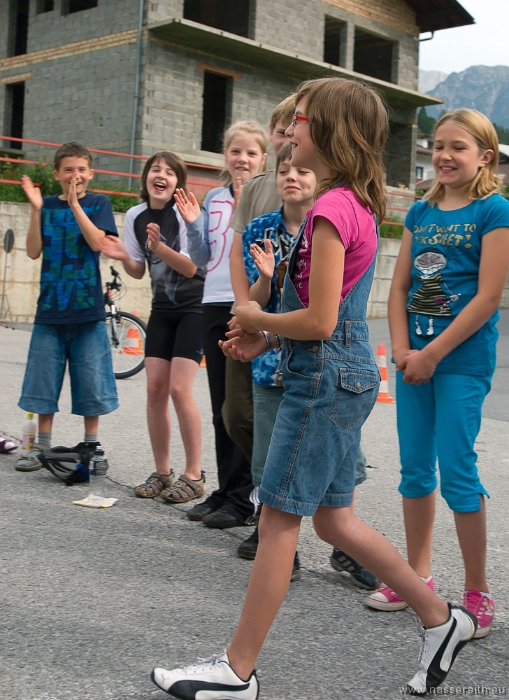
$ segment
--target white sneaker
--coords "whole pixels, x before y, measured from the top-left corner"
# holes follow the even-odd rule
[[[15,466],[15,470],[26,472],[39,470],[43,466],[39,458],[42,452],[47,448],[41,445],[34,444],[33,449],[27,452],[21,452],[20,456],[19,456]]]
[[[419,670],[407,685],[411,694],[424,695],[432,688],[439,686],[445,679],[458,653],[465,644],[473,638],[477,628],[477,620],[473,614],[461,607],[448,603],[450,614],[449,619],[441,625],[426,629],[419,624],[421,639],[421,645],[418,662]]]
[[[235,673],[229,663],[226,650],[222,653],[206,659],[199,658],[197,663],[191,666],[170,670],[155,668],[152,673],[151,678],[157,686],[171,695],[181,700],[256,700],[259,692],[259,684],[254,670],[249,679],[244,681]]]

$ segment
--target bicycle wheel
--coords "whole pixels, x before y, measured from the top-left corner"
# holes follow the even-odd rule
[[[145,323],[135,316],[126,312],[117,311],[114,315],[114,325],[112,321],[112,313],[107,311],[106,322],[111,343],[112,356],[114,373],[117,379],[129,378],[142,370],[144,366],[146,327]]]

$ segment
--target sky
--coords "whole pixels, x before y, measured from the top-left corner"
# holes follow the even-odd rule
[[[420,42],[420,68],[426,70],[438,70],[446,73],[460,72],[473,65],[509,65],[509,0],[458,0],[475,20],[475,24],[451,29],[437,31],[431,41]]]

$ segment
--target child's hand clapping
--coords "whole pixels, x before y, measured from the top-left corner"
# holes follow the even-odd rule
[[[67,201],[71,209],[79,205],[77,193],[77,179],[79,174],[77,170],[73,174],[71,181]]]
[[[268,238],[265,241],[265,252],[256,244],[252,244],[250,247],[250,253],[253,258],[255,265],[259,272],[261,277],[265,279],[272,280],[275,266],[275,260],[271,242]]]
[[[260,304],[253,300],[244,306],[236,306],[236,318],[242,330],[249,334],[255,334],[259,329],[256,324],[256,319],[262,311]]]
[[[157,250],[161,244],[160,237],[160,228],[158,224],[153,223],[149,223],[146,228],[147,233],[148,237],[147,242],[148,249],[157,254]]]
[[[43,206],[43,200],[40,189],[35,186],[32,181],[28,176],[24,175],[21,177],[22,187],[31,205],[35,210],[40,211]]]
[[[180,214],[186,223],[192,223],[198,219],[201,213],[200,207],[193,193],[189,193],[189,197],[182,188],[176,189],[174,197]]]

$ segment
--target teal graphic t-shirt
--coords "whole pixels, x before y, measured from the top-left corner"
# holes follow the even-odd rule
[[[43,198],[43,207],[41,211],[41,230],[43,243],[39,298],[34,322],[41,324],[76,324],[105,319],[105,314],[99,264],[99,253],[93,251],[86,241],[67,202],[55,195]],[[84,211],[95,226],[111,235],[118,236],[110,202],[105,195],[87,193],[79,202]]]
[[[404,224],[413,234],[411,247],[412,269],[412,284],[409,292],[407,305],[411,348],[421,350],[434,338],[442,332],[477,294],[482,237],[495,229],[509,226],[509,202],[497,193],[485,199],[479,199],[462,208],[451,211],[443,211],[425,201],[418,202],[409,210]],[[496,325],[499,316],[498,309],[481,328],[447,355],[438,365],[436,371],[441,372],[489,376],[494,372],[496,357],[496,343],[498,336]]]

